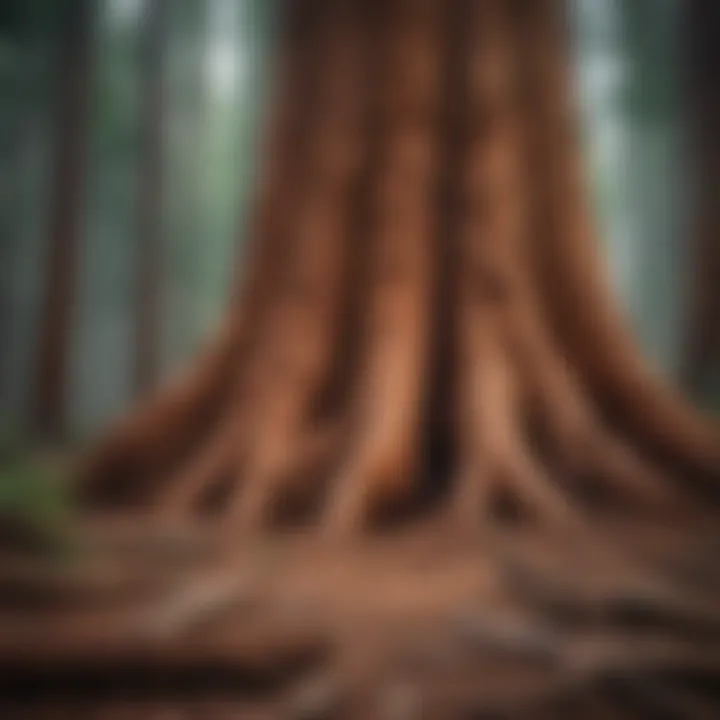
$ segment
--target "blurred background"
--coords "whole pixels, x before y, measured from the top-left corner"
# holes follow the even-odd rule
[[[279,4],[274,0],[2,0],[0,7],[0,434],[21,443],[50,438],[75,445],[92,439],[139,396],[189,360],[221,319],[232,276],[242,262],[244,233],[267,94]],[[720,410],[720,350],[708,327],[699,327],[691,299],[699,268],[708,265],[695,241],[697,198],[688,179],[702,175],[691,141],[698,90],[691,71],[692,27],[684,0],[574,0],[573,30],[588,157],[603,241],[617,290],[644,349],[674,383],[682,383],[701,405]],[[689,362],[690,329],[707,340]]]

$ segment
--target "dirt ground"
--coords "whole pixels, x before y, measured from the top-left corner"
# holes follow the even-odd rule
[[[588,527],[585,535],[497,529],[465,532],[449,518],[363,540],[334,541],[301,531],[260,539],[229,539],[206,526],[166,531],[135,519],[99,518],[78,530],[84,541],[76,555],[59,566],[5,556],[0,565],[0,716],[10,718],[58,717],[167,718],[567,718],[583,717],[712,718],[720,716],[720,573],[717,562],[720,532],[710,524],[638,527],[636,520]]]

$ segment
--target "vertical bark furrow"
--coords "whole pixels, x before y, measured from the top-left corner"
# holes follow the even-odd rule
[[[378,176],[381,171],[385,138],[382,112],[383,90],[390,53],[387,39],[389,10],[385,3],[360,3],[363,8],[357,11],[364,25],[363,59],[366,66],[363,81],[368,104],[364,115],[362,131],[362,163],[354,187],[354,196],[347,225],[346,237],[341,240],[346,246],[344,276],[343,321],[340,328],[340,336],[334,349],[334,366],[314,399],[311,417],[314,423],[344,425],[351,396],[350,389],[357,375],[364,346],[361,331],[369,280],[370,260],[368,236],[373,226],[373,200]]]
[[[254,481],[239,493],[229,512],[239,514],[243,525],[262,522],[283,482],[287,481],[304,435],[310,428],[312,404],[331,370],[342,324],[352,203],[363,158],[362,130],[367,109],[367,85],[363,77],[363,30],[359,4],[341,0],[329,6],[327,38],[322,41],[318,119],[311,142],[311,160],[301,193],[287,257],[276,291],[275,306],[266,320],[265,348],[253,382],[253,424],[244,437],[249,449],[243,472]]]
[[[480,483],[496,484],[498,475],[526,500],[546,499],[546,508],[564,505],[553,487],[531,487],[534,480],[539,481],[540,473],[530,469],[535,464],[524,446],[521,392],[517,361],[510,353],[507,332],[508,319],[517,305],[528,301],[516,270],[521,262],[524,213],[522,189],[519,182],[520,158],[518,109],[515,100],[515,82],[509,24],[502,3],[495,0],[478,4],[473,24],[474,50],[469,61],[467,162],[464,171],[463,221],[459,236],[460,258],[458,301],[459,389],[457,401],[459,415],[460,451],[459,502],[465,502],[464,498],[478,496],[489,498],[488,488],[474,491],[465,486]]]
[[[421,409],[424,404],[423,389],[428,369],[433,272],[432,239],[436,218],[436,191],[441,87],[442,3],[437,0],[394,0],[388,12],[393,40],[392,52],[384,86],[383,110],[387,127],[385,164],[375,187],[376,223],[369,241],[370,279],[363,332],[365,345],[357,386],[353,446],[330,497],[328,523],[333,529],[344,530],[362,523],[376,505],[408,494],[412,490],[421,433]]]
[[[423,412],[424,424],[422,502],[432,502],[447,492],[450,479],[456,472],[458,450],[457,443],[457,418],[455,414],[455,399],[457,391],[457,350],[455,340],[457,314],[455,310],[457,272],[459,267],[459,257],[456,239],[461,219],[461,190],[460,173],[463,166],[466,130],[465,108],[467,99],[466,67],[470,51],[472,6],[463,0],[447,2],[444,21],[445,37],[443,47],[442,149],[438,173],[440,190],[438,223],[433,248],[435,259],[435,282],[431,323],[431,355],[429,363],[427,404]]]

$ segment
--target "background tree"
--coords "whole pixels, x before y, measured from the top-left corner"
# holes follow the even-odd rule
[[[206,286],[205,279],[199,276],[204,252],[198,238],[207,236],[208,215],[207,156],[212,110],[209,101],[208,78],[208,59],[213,40],[209,25],[210,7],[208,3],[197,0],[182,5],[174,15],[167,51],[167,91],[168,119],[166,143],[166,224],[163,238],[166,248],[165,281],[166,285],[164,312],[166,340],[163,356],[163,366],[165,373],[190,357],[203,330],[199,320],[199,298]]]
[[[140,197],[138,206],[140,214],[137,261],[137,287],[135,313],[136,332],[135,347],[135,387],[138,394],[146,392],[156,384],[161,367],[161,340],[163,331],[162,312],[163,258],[162,239],[164,194],[165,102],[164,62],[166,51],[168,6],[165,0],[148,0],[145,6],[143,31],[140,40],[141,65],[143,72],[141,111],[141,140],[143,161],[140,167],[141,180],[138,186]]]
[[[689,187],[687,182],[686,151],[683,141],[686,108],[683,102],[683,61],[682,4],[675,0],[627,3],[580,1],[576,3],[577,57],[590,175],[595,192],[602,231],[599,239],[606,250],[615,291],[624,305],[630,323],[644,351],[668,377],[678,380],[684,320],[682,307],[688,292],[689,269],[687,248]]]
[[[49,242],[45,267],[46,278],[39,336],[39,364],[36,390],[35,425],[41,435],[56,440],[63,430],[66,413],[66,398],[79,248],[85,172],[85,151],[87,139],[92,37],[92,3],[87,0],[73,0],[58,15],[61,40],[58,61],[58,79],[54,177],[49,222]]]
[[[712,378],[712,370],[720,365],[720,254],[720,226],[715,191],[720,185],[720,151],[715,140],[715,134],[720,124],[720,93],[716,86],[717,74],[720,70],[720,54],[716,40],[720,29],[720,11],[716,4],[700,1],[687,4],[686,17],[688,33],[689,77],[688,88],[689,126],[693,141],[691,145],[694,171],[693,194],[696,221],[694,231],[691,295],[687,320],[684,365],[684,381],[699,396]]]

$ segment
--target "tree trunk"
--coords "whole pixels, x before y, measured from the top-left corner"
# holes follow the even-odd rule
[[[225,683],[265,696],[264,717],[614,717],[657,717],[661,708],[680,717],[717,717],[718,633],[717,515],[697,501],[717,486],[720,464],[719,434],[646,366],[610,294],[593,236],[575,121],[561,0],[292,0],[289,9],[275,106],[244,277],[217,342],[187,375],[122,421],[81,467],[81,487],[88,502],[150,511],[146,527],[131,512],[115,526],[103,515],[89,562],[73,583],[51,574],[47,598],[58,598],[47,617],[19,610],[0,620],[0,664],[10,678],[50,677],[60,686],[144,689],[170,681],[172,691],[214,688],[212,699],[227,698]],[[388,538],[346,542],[383,521],[397,529],[401,520],[410,525]],[[9,569],[30,591],[49,584],[15,566]],[[317,531],[269,537],[265,530],[308,523]]]
[[[162,306],[162,219],[164,154],[163,149],[164,129],[164,66],[168,5],[166,0],[148,0],[145,9],[145,20],[141,38],[140,58],[143,81],[141,87],[141,139],[143,156],[139,203],[139,240],[137,260],[137,282],[135,316],[135,389],[139,396],[155,386],[158,379],[161,360]]]
[[[720,363],[720,256],[720,214],[714,192],[720,185],[720,149],[715,136],[720,123],[720,94],[716,80],[720,71],[720,52],[716,41],[720,30],[720,7],[708,0],[697,0],[687,5],[688,42],[690,131],[692,135],[692,166],[695,170],[693,189],[695,228],[693,246],[693,277],[690,287],[690,303],[686,334],[686,346],[683,371],[684,383],[694,392],[701,392],[714,364]]]
[[[295,0],[291,3],[276,108],[245,279],[218,344],[182,380],[122,422],[96,450],[83,470],[83,486],[89,500],[145,504],[171,520],[214,512],[231,528],[250,529],[311,514],[328,532],[353,533],[396,512],[433,513],[445,506],[473,524],[507,517],[572,527],[582,515],[601,506],[673,513],[719,477],[720,452],[718,429],[697,415],[643,360],[606,283],[585,190],[561,0],[442,1]]]
[[[181,25],[182,47],[191,46],[192,50],[190,61],[185,63],[186,72],[182,73],[182,85],[189,101],[189,115],[188,131],[184,137],[183,167],[188,176],[183,181],[181,207],[178,220],[182,228],[179,239],[183,258],[175,277],[176,293],[173,300],[173,314],[177,331],[174,357],[188,357],[202,335],[202,314],[199,309],[201,293],[207,286],[205,273],[201,271],[205,249],[196,240],[207,229],[207,217],[206,162],[210,109],[207,94],[207,58],[210,38],[209,19],[210,8],[206,2],[198,2],[187,6]]]
[[[54,168],[50,214],[45,286],[41,310],[39,342],[39,361],[34,414],[34,424],[38,434],[48,440],[56,440],[63,431],[65,418],[65,394],[72,336],[71,332],[82,218],[89,102],[93,4],[90,0],[73,0],[60,15],[62,20],[58,66],[57,111]]]

